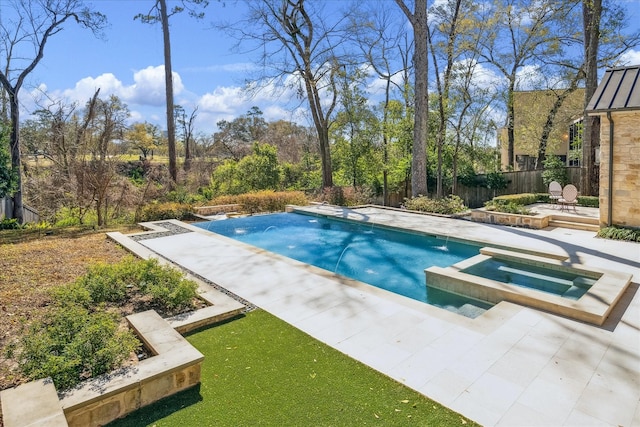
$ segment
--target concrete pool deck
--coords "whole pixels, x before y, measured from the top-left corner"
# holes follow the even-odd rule
[[[370,207],[350,210],[331,206],[305,207],[308,212],[406,228],[454,239],[465,239],[498,246],[513,246],[531,251],[567,257],[570,262],[633,274],[632,283],[604,325],[599,327],[503,301],[477,319],[470,319],[356,282],[339,278],[328,272],[248,246],[185,224],[190,232],[142,240],[142,244],[156,253],[226,289],[333,347],[483,425],[519,426],[526,425],[556,426],[561,425],[640,425],[640,296],[637,291],[640,283],[640,244],[596,239],[593,232],[555,228],[532,230],[499,226]]]

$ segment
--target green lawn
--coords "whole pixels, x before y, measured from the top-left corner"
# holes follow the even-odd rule
[[[258,310],[230,322],[191,334],[186,338],[205,355],[201,386],[160,401],[110,425],[115,426],[339,426],[371,425],[392,426],[444,426],[477,425],[471,421],[329,347],[263,311]]]

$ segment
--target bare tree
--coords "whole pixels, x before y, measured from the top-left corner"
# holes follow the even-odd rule
[[[427,36],[428,32],[427,13],[427,0],[415,0],[413,14],[409,9],[405,0],[395,0],[413,27],[414,37],[414,77],[415,81],[414,90],[414,106],[415,110],[414,125],[414,138],[412,152],[412,168],[411,172],[412,192],[413,198],[422,195],[427,195],[427,173],[426,150],[428,131],[428,67]]]
[[[19,92],[26,78],[36,67],[43,57],[46,44],[49,38],[61,31],[69,19],[97,34],[103,29],[106,23],[106,16],[87,7],[81,0],[17,0],[10,3],[15,13],[9,20],[0,22],[0,40],[3,47],[2,53],[7,64],[6,68],[0,71],[0,82],[8,97],[11,123],[10,142],[12,168],[18,179],[17,189],[13,195],[14,208],[13,216],[22,223],[24,219],[21,171],[19,97]]]
[[[194,135],[194,124],[197,114],[198,107],[194,108],[188,116],[183,106],[177,105],[176,104],[175,109],[176,123],[179,125],[182,136],[185,152],[184,170],[188,171],[190,168],[193,155],[192,150]]]
[[[407,60],[412,44],[408,40],[408,36],[404,22],[400,23],[394,21],[388,8],[384,7],[384,0],[380,2],[366,2],[367,7],[359,3],[350,14],[351,20],[351,30],[368,66],[372,68],[379,79],[383,80],[385,85],[384,98],[381,105],[382,113],[381,124],[382,140],[383,205],[389,205],[390,122],[389,114],[392,92],[399,91],[404,99],[409,98],[409,64]]]
[[[478,21],[488,22],[493,28],[482,41],[480,55],[497,69],[507,81],[506,95],[508,154],[508,166],[514,166],[514,93],[517,89],[519,74],[525,66],[532,65],[541,58],[556,55],[562,44],[561,37],[571,37],[571,28],[559,32],[577,0],[566,1],[546,0],[531,2],[527,0],[495,0],[492,8],[485,8],[490,14],[477,17]]]
[[[323,2],[316,1],[307,3],[303,0],[263,0],[248,3],[249,12],[247,20],[231,25],[221,27],[241,43],[255,44],[252,50],[262,52],[259,62],[265,70],[271,69],[273,74],[259,76],[258,81],[272,83],[276,86],[289,88],[297,86],[298,95],[306,99],[315,128],[318,135],[321,157],[323,187],[333,187],[331,159],[329,140],[329,128],[337,100],[337,95],[335,77],[337,72],[344,64],[345,58],[337,52],[344,39],[345,35],[341,27],[343,19],[341,15],[334,14],[334,19],[324,13]]]

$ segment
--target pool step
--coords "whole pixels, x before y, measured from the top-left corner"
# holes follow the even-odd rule
[[[549,227],[558,227],[581,230],[597,232],[600,228],[599,224],[599,220],[595,218],[591,218],[569,215],[552,215],[552,216],[549,222]]]

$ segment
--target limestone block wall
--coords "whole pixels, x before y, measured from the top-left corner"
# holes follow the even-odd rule
[[[609,152],[609,140],[610,124],[605,114],[601,115],[600,172],[599,204],[600,208],[600,226],[607,226],[609,211],[609,158],[613,155],[612,225],[628,227],[640,227],[640,111],[626,111],[628,112],[612,113],[614,128],[613,154]]]

